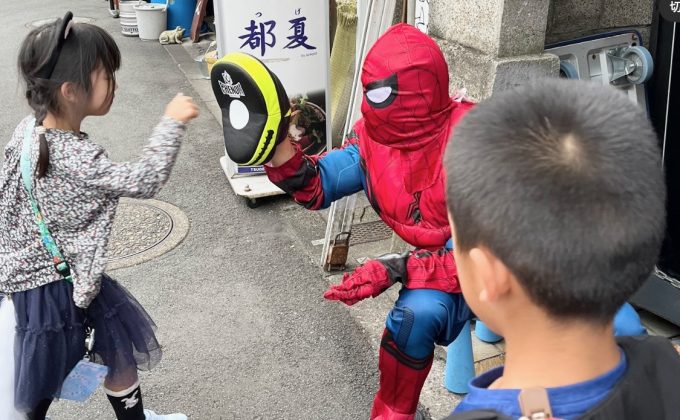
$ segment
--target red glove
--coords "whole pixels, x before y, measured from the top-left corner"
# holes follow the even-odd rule
[[[344,273],[342,283],[330,287],[324,294],[324,298],[331,300],[338,300],[350,306],[368,297],[376,297],[397,281],[402,281],[405,270],[406,255],[388,254],[377,259],[368,261],[363,265],[358,268],[352,273]]]

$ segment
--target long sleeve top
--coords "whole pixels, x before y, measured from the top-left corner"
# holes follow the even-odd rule
[[[154,196],[166,182],[176,159],[185,130],[184,124],[164,116],[154,130],[138,161],[120,163],[110,160],[104,148],[92,142],[86,134],[49,128],[45,134],[48,145],[50,164],[46,175],[39,179],[33,178],[34,195],[54,240],[71,268],[74,289],[73,300],[78,307],[86,308],[99,292],[101,277],[106,265],[106,250],[118,202],[120,197],[150,198]],[[0,293],[11,293],[24,291],[63,279],[56,271],[49,253],[42,242],[21,176],[20,162],[25,126],[29,120],[28,116],[18,125],[5,149],[4,161],[0,178]],[[38,137],[34,132],[31,162],[34,170],[37,164],[39,147]]]

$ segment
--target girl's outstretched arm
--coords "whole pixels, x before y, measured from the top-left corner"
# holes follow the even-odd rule
[[[157,194],[167,181],[177,157],[182,139],[185,133],[185,124],[166,116],[161,121],[154,129],[148,143],[143,149],[141,156],[138,160],[129,162],[113,162],[102,147],[93,143],[84,143],[74,158],[74,166],[79,167],[71,174],[88,187],[104,191],[122,197],[150,198]]]
[[[150,198],[157,194],[166,183],[176,159],[182,139],[186,130],[185,124],[198,116],[198,108],[191,97],[185,96],[180,93],[173,98],[166,107],[164,116],[159,124],[155,127],[147,145],[143,149],[142,155],[137,161],[120,163],[111,161],[104,149],[94,143],[84,142],[75,155],[68,158],[73,165],[73,174],[88,187],[106,191],[118,196],[141,198]]]

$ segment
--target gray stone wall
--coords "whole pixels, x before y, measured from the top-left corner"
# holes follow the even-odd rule
[[[583,36],[627,28],[634,28],[640,31],[645,45],[648,45],[654,9],[654,0],[551,0],[547,23],[546,40],[547,44],[573,39]]]
[[[494,92],[512,87],[540,77],[557,76],[560,64],[555,57],[542,52],[546,44],[573,39],[583,36],[627,28],[634,28],[640,31],[645,44],[648,45],[654,8],[654,0],[430,0],[430,33],[437,41],[446,55],[449,65],[452,91],[464,87],[473,98],[478,100],[488,97]]]
[[[549,10],[549,0],[430,0],[430,35],[437,40],[448,60],[452,90],[466,88],[470,96],[478,100],[488,97],[495,91],[506,89],[526,82],[533,79],[558,75],[559,63],[556,57],[543,53],[547,18]]]

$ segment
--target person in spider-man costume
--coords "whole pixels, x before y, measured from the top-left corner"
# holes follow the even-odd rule
[[[365,93],[361,108],[363,117],[356,124],[342,148],[319,156],[306,156],[288,138],[279,144],[273,159],[265,168],[270,180],[292,196],[299,203],[312,210],[326,208],[335,200],[363,189],[377,213],[398,235],[417,249],[402,255],[390,254],[369,261],[350,274],[346,273],[341,284],[333,286],[323,295],[328,299],[339,300],[351,305],[369,296],[375,297],[396,282],[403,283],[399,297],[387,318],[379,355],[380,384],[371,413],[371,419],[412,419],[415,415],[421,389],[431,367],[435,344],[447,345],[454,340],[471,314],[461,295],[450,244],[450,233],[445,204],[444,177],[441,161],[444,149],[456,123],[473,105],[468,102],[456,102],[449,95],[448,68],[442,52],[431,38],[409,25],[399,23],[378,39],[366,56],[361,78]]]
[[[453,100],[448,93],[448,68],[440,49],[432,39],[409,25],[399,24],[391,28],[378,39],[366,56],[361,76],[364,92],[361,109],[363,117],[357,122],[342,148],[317,156],[306,156],[289,137],[279,143],[272,159],[265,169],[270,180],[292,196],[299,203],[312,210],[326,208],[335,200],[363,189],[381,219],[416,250],[401,255],[389,254],[369,261],[350,274],[346,273],[341,284],[332,286],[324,295],[327,299],[337,300],[352,305],[368,297],[375,297],[395,283],[403,283],[398,298],[387,318],[379,355],[380,385],[371,413],[371,419],[414,419],[421,389],[431,367],[435,344],[447,345],[455,339],[466,321],[473,317],[460,292],[446,212],[442,155],[457,122],[474,104],[463,100]],[[645,330],[636,311],[626,303],[615,317],[614,328],[616,336],[645,334]]]

